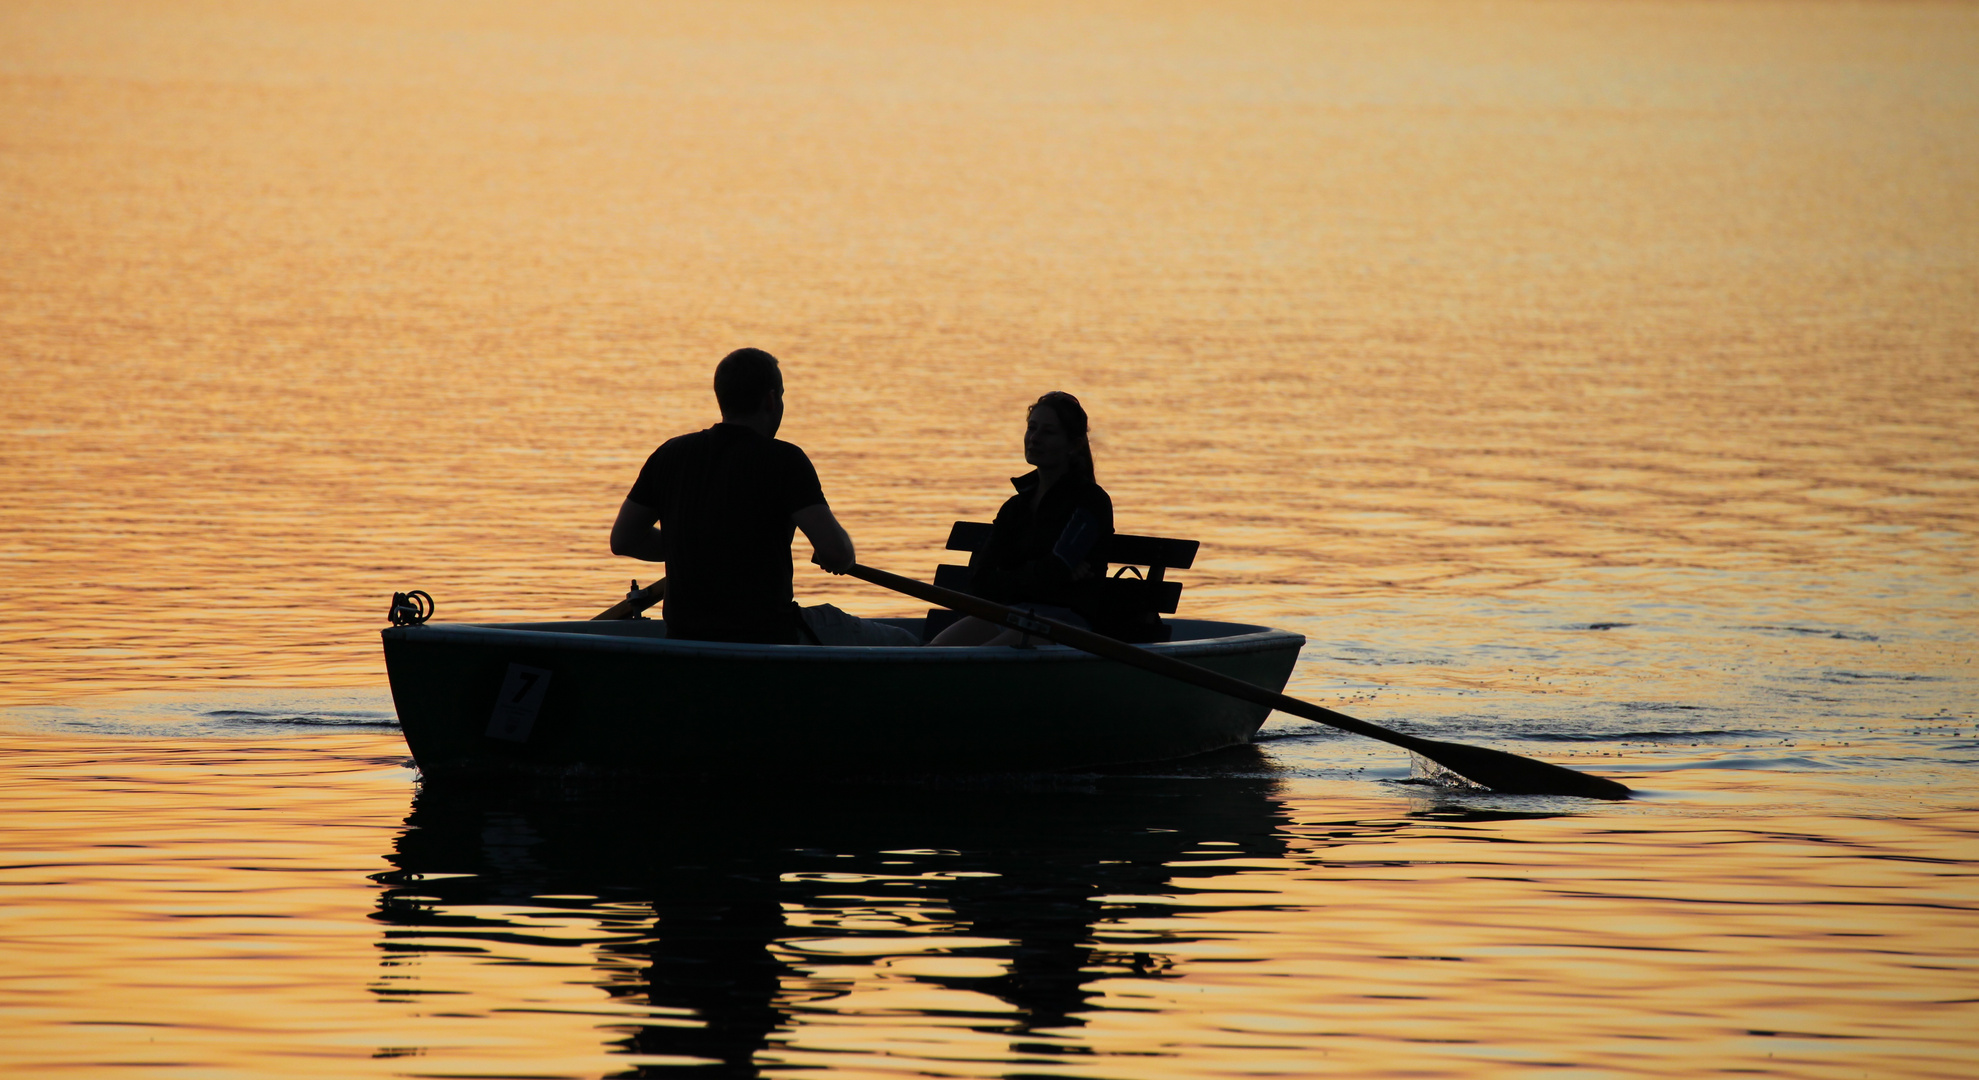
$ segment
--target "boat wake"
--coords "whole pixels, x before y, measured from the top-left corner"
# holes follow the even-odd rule
[[[0,725],[31,730],[51,730],[139,737],[266,737],[272,729],[397,729],[398,722],[388,694],[372,691],[275,690],[179,695],[110,695],[68,704],[14,707],[0,712]]]

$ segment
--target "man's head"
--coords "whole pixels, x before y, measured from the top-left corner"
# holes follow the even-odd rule
[[[767,417],[769,430],[764,433],[773,437],[781,419],[783,385],[777,359],[765,351],[753,348],[742,348],[731,352],[718,364],[714,377],[714,389],[724,422],[741,422]]]

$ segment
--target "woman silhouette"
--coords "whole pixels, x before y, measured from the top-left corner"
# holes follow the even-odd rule
[[[1036,614],[1092,630],[1098,614],[1097,586],[1106,568],[1096,557],[1101,542],[1114,531],[1110,496],[1095,482],[1087,414],[1075,396],[1056,390],[1040,397],[1028,410],[1024,445],[1025,459],[1035,470],[1011,480],[1017,491],[997,512],[989,542],[973,561],[969,592],[989,600],[1024,608]],[[1023,635],[978,618],[964,617],[942,631],[929,644],[941,646],[1020,644]]]

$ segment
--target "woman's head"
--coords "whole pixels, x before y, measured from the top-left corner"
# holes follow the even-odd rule
[[[1094,468],[1088,433],[1088,417],[1078,399],[1069,393],[1054,391],[1042,396],[1030,407],[1024,444],[1026,462],[1044,469],[1063,468],[1088,480],[1094,479]]]

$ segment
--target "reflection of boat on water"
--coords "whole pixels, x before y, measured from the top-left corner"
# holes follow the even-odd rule
[[[1175,759],[1250,741],[1269,710],[1060,646],[1021,649],[747,645],[668,641],[660,620],[619,620],[495,625],[431,624],[386,628],[383,643],[394,699],[412,755],[428,775],[490,767],[577,765],[627,770],[861,773],[1052,771],[1112,763]],[[1304,640],[1300,635],[1249,625],[1177,619],[1171,641],[1145,647],[1276,691],[1284,686]],[[883,620],[918,631],[917,620]]]
[[[640,796],[562,802],[488,784],[430,784],[418,795],[394,853],[378,915],[390,953],[484,951],[493,964],[541,925],[516,912],[556,907],[598,919],[585,947],[612,976],[599,982],[622,1006],[653,1008],[656,1019],[616,1042],[616,1052],[697,1058],[710,1075],[754,1076],[754,1056],[849,993],[902,983],[988,995],[959,1021],[981,1031],[1032,1038],[1042,1030],[1082,1023],[1100,978],[1160,977],[1172,932],[1109,935],[1105,923],[1220,910],[1192,892],[1191,881],[1232,874],[1231,859],[1282,856],[1281,812],[1268,781],[1234,775],[1189,778],[1101,777],[1077,787],[836,786],[740,792],[693,785]],[[892,966],[909,957],[943,959],[950,967],[903,972]],[[435,993],[453,988],[400,980],[380,993]],[[1248,772],[1260,765],[1255,749],[1227,751]],[[649,921],[627,916],[650,905]]]

